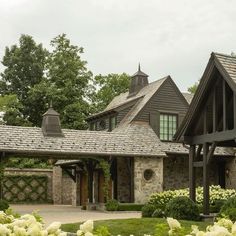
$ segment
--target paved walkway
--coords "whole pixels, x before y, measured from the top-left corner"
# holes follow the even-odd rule
[[[81,222],[85,221],[89,219],[95,220],[118,219],[136,218],[140,218],[141,217],[141,213],[133,212],[117,212],[111,213],[113,212],[91,211],[86,211],[82,210],[78,207],[74,207],[66,205],[24,205],[12,204],[10,207],[15,211],[21,214],[31,213],[36,210],[40,212],[39,213],[43,218],[46,225],[47,225],[54,221],[58,221],[62,223],[70,223]]]

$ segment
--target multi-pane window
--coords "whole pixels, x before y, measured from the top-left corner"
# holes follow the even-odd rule
[[[110,131],[111,131],[116,128],[117,124],[117,118],[118,117],[114,116],[109,119],[111,119],[110,124]]]
[[[164,141],[171,141],[176,131],[177,125],[177,115],[169,114],[160,114],[160,139]]]

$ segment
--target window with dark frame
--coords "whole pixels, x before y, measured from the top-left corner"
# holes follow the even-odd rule
[[[176,131],[177,127],[177,115],[175,114],[168,114],[162,113],[164,114],[160,114],[160,140],[165,141],[172,141],[172,139]]]
[[[111,119],[110,122],[110,131],[111,131],[116,128],[117,124],[117,118],[118,117],[114,116],[109,119]]]

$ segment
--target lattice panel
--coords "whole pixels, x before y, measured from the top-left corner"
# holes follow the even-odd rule
[[[35,176],[37,175],[25,176],[24,175],[16,176],[9,175],[4,177],[3,184],[3,198],[9,202],[35,202],[39,203],[43,202],[47,202],[48,177],[46,176]]]

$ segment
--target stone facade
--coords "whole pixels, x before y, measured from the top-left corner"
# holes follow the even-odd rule
[[[72,203],[72,191],[73,187],[72,187],[74,182],[73,181],[66,173],[63,173],[62,168],[58,166],[55,166],[53,169],[53,200],[54,204],[66,204],[71,205]],[[73,196],[74,198],[74,193]]]
[[[187,188],[189,183],[189,175],[188,160],[188,156],[186,155],[184,156],[177,156],[165,157],[163,163],[164,168],[163,171],[163,190],[170,190],[183,188]],[[215,160],[215,162],[211,163],[209,177],[210,185],[214,184],[215,185],[219,185],[218,164]],[[203,174],[202,172],[202,168],[197,168],[196,171],[196,186],[202,186],[202,178]]]
[[[225,176],[226,188],[231,188],[236,189],[236,158],[233,158],[226,162],[226,174]]]
[[[118,189],[117,195],[118,199],[116,199],[120,202],[129,202],[130,200],[130,190],[131,188],[130,183],[131,179],[129,167],[128,168],[129,158],[127,157],[120,157],[118,158],[117,159],[117,177],[118,175],[117,182],[117,191]]]
[[[142,203],[146,202],[149,196],[154,192],[161,192],[163,189],[163,158],[138,157],[134,157],[134,195],[135,203]],[[144,176],[144,172],[145,170],[149,170],[153,171],[153,175],[151,176],[150,180],[146,180]]]

